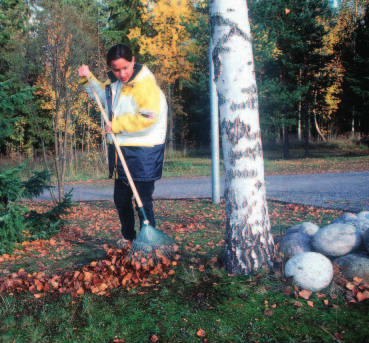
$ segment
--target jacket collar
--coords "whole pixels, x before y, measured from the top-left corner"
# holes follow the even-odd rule
[[[134,70],[132,75],[128,81],[127,83],[128,83],[134,80],[134,79],[142,69],[143,67],[143,65],[139,63],[135,63],[134,66]],[[111,84],[119,80],[115,77],[115,76],[112,71],[110,71],[107,73],[108,79],[109,77]]]

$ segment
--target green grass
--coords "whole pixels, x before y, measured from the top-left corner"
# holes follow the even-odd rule
[[[207,201],[188,200],[184,201],[155,201],[154,205],[157,216],[157,225],[176,239],[180,247],[181,260],[178,266],[174,266],[175,274],[159,281],[155,286],[129,289],[119,288],[112,290],[108,297],[87,294],[75,299],[68,295],[46,294],[37,300],[31,293],[13,294],[0,294],[0,342],[123,342],[150,342],[154,334],[160,342],[336,342],[335,333],[342,334],[345,342],[366,342],[369,335],[367,301],[360,304],[347,304],[340,288],[335,284],[323,291],[329,300],[329,307],[315,294],[308,300],[313,302],[314,307],[308,306],[306,300],[299,298],[302,307],[294,307],[295,298],[284,294],[283,290],[289,284],[281,272],[271,273],[261,270],[258,274],[229,276],[222,266],[225,231],[225,212],[224,203],[217,205]],[[52,245],[45,242],[18,247],[14,254],[15,258],[1,263],[0,268],[13,272],[21,268],[31,272],[40,270],[49,275],[66,270],[73,270],[103,257],[106,249],[114,245],[119,236],[118,218],[112,201],[91,203],[81,203],[69,218],[69,225],[54,240]],[[343,213],[338,211],[269,202],[269,210],[273,233],[276,237],[292,225],[309,220],[323,226]],[[196,335],[200,328],[207,334],[202,338]],[[338,298],[332,299],[329,294],[336,294]],[[272,310],[271,316],[266,315],[266,310]],[[210,261],[216,255],[218,262]],[[200,226],[193,229],[192,222]]]

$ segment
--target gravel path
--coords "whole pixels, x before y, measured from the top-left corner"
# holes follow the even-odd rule
[[[369,172],[351,172],[349,173],[313,174],[298,175],[266,176],[266,182],[267,198],[279,201],[337,209],[354,212],[358,212],[364,210],[369,210]],[[192,178],[178,178],[162,179],[156,182],[156,188],[154,194],[154,199],[211,198],[212,192],[211,177],[194,177]],[[76,201],[107,200],[112,200],[113,196],[113,181],[103,181],[94,183],[90,182],[71,184],[66,185],[66,191],[74,188],[72,199]],[[46,192],[35,200],[50,200],[49,192]],[[224,195],[224,182],[222,179],[221,186],[221,195]]]

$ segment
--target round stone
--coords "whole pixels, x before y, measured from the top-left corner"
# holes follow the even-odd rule
[[[298,225],[291,227],[288,229],[287,229],[285,233],[286,235],[291,233],[300,232],[307,234],[311,236],[312,236],[319,230],[319,226],[313,223],[309,222],[305,222]]]
[[[363,242],[363,238],[361,232],[353,226],[349,224],[331,224],[322,228],[312,237],[311,244],[313,250],[326,256],[330,256],[335,257],[342,256],[355,251],[360,248]]]
[[[330,260],[323,255],[315,252],[308,252],[295,255],[290,259],[288,260],[285,266],[285,277],[292,277],[297,286],[305,290],[309,290],[313,292],[317,292],[327,287],[331,282],[333,278],[333,266]]]
[[[369,253],[369,230],[367,230],[363,236],[363,238],[364,246],[367,252]]]
[[[349,254],[338,258],[334,261],[340,268],[345,277],[351,280],[355,277],[362,279],[369,284],[369,256],[366,254],[361,254],[355,253],[353,254]]]
[[[298,231],[292,233],[286,234],[279,239],[280,247],[280,252],[287,256],[291,256],[305,252],[308,252],[312,250],[310,244],[311,236],[302,232]]]
[[[336,223],[343,223],[347,220],[357,219],[357,216],[355,214],[351,213],[347,213],[349,212],[345,213],[340,217],[332,221],[331,224]]]
[[[357,217],[358,219],[363,220],[369,221],[369,211],[363,211],[359,213],[358,212]]]

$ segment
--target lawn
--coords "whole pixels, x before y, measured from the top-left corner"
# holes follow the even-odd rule
[[[272,272],[261,270],[251,275],[228,275],[222,266],[225,231],[225,214],[224,203],[214,205],[208,200],[175,200],[171,201],[154,201],[158,227],[175,239],[179,246],[178,257],[158,273],[148,273],[147,280],[140,280],[104,290],[103,295],[93,289],[87,290],[82,295],[68,294],[58,288],[51,292],[43,289],[0,294],[0,342],[254,342],[366,342],[369,335],[368,302],[350,303],[341,276],[337,271],[332,285],[320,293],[311,295],[308,299],[301,298],[291,282],[283,277],[283,263],[277,263],[277,268]],[[3,280],[8,274],[27,275],[42,280],[69,275],[74,276],[92,266],[100,266],[116,248],[115,243],[119,236],[118,218],[112,201],[79,203],[68,217],[68,223],[60,233],[48,241],[36,241],[18,246],[12,255],[0,256],[0,276]],[[269,202],[269,210],[273,234],[277,237],[292,225],[305,221],[312,221],[321,226],[340,216],[343,212],[304,206]],[[46,209],[49,203],[26,203],[31,207],[37,206],[37,210]]]

